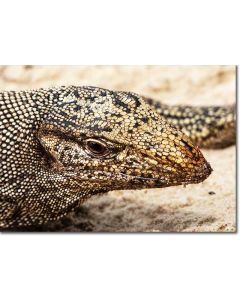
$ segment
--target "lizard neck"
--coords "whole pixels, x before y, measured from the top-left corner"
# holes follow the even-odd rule
[[[27,206],[31,198],[34,198],[36,209],[36,215],[41,213],[41,206],[47,211],[52,212],[55,217],[65,213],[66,209],[70,209],[80,201],[87,197],[89,193],[88,187],[84,187],[79,190],[79,186],[71,185],[69,190],[69,181],[61,174],[55,174],[47,168],[42,153],[41,146],[36,135],[38,129],[50,111],[54,109],[66,92],[65,88],[60,88],[53,91],[42,89],[34,91],[12,92],[4,92],[0,93],[0,136],[1,143],[0,150],[1,163],[0,174],[0,199],[4,201],[4,205],[11,205],[12,200],[14,208],[17,202],[18,206],[25,205],[27,210]],[[64,187],[59,189],[59,185]]]
[[[35,91],[27,91],[13,92],[15,91],[1,92],[0,95],[0,114],[2,120],[1,127],[3,130],[7,130],[15,134],[22,132],[27,133],[28,130],[34,130],[38,125],[44,117],[51,109],[55,102],[50,100],[50,94],[46,89],[44,93],[39,89],[39,92]]]

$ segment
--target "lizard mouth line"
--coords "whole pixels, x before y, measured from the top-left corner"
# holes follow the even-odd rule
[[[121,181],[124,177],[124,179],[134,181],[149,182],[156,183],[160,184],[164,186],[180,185],[184,185],[185,186],[191,184],[195,184],[199,183],[203,181],[203,178],[201,177],[194,179],[189,178],[189,180],[187,179],[181,181],[177,181],[165,180],[161,178],[153,178],[141,176],[137,176],[125,174],[120,172],[116,173],[114,173],[103,171],[97,171],[104,175],[108,177],[107,179],[103,179],[85,178],[77,178],[77,174],[72,172],[68,172],[66,175],[74,179],[74,181],[80,185],[81,183],[82,182],[87,181],[91,181],[96,183],[99,182],[109,182],[109,177],[116,181],[118,180]],[[90,174],[90,172],[97,172],[94,170],[88,170]],[[122,178],[116,178],[117,176],[121,176]]]

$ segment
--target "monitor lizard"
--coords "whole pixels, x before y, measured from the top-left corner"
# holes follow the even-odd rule
[[[234,106],[214,107],[169,106],[131,92],[120,92],[94,87],[61,86],[54,88],[23,91],[8,91],[0,93],[0,225],[2,230],[40,224],[63,217],[92,195],[113,190],[156,188],[197,183],[204,181],[213,171],[198,147],[215,148],[227,147],[235,142]]]

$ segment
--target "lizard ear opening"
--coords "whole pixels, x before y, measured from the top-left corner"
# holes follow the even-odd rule
[[[56,171],[66,171],[73,168],[77,167],[83,157],[84,150],[81,144],[73,138],[64,135],[64,134],[43,128],[40,129],[37,135],[43,155],[43,160],[45,160],[47,166]]]
[[[59,138],[58,137],[51,134],[39,134],[38,137],[41,144],[47,153],[48,152],[52,156],[57,159],[58,155],[57,154],[57,146],[59,142]]]
[[[64,168],[63,165],[60,160],[60,155],[58,147],[59,143],[60,145],[61,140],[59,136],[52,134],[54,133],[42,131],[40,130],[38,134],[38,139],[42,147],[43,152],[48,165],[52,168],[57,170],[61,170]]]

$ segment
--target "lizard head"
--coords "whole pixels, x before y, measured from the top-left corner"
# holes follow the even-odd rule
[[[158,188],[184,184],[199,183],[206,179],[210,174],[212,170],[199,149],[193,145],[189,138],[170,124],[146,104],[142,98],[133,93],[117,92],[91,87],[72,87],[57,94],[58,100],[44,119],[38,133],[38,137],[47,157],[46,167],[59,174],[69,179],[76,189],[85,187],[91,189],[92,193],[120,189]]]

